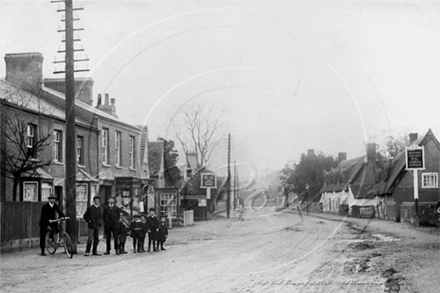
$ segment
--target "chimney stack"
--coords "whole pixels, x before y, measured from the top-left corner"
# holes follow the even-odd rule
[[[75,90],[75,98],[91,106],[93,105],[93,86],[94,82],[92,78],[75,78],[75,84],[74,82]],[[66,87],[64,78],[45,78],[44,81],[45,86],[52,89],[65,94]]]
[[[39,90],[41,88],[42,80],[42,67],[43,57],[41,53],[35,52],[29,53],[18,53],[6,54],[4,58],[6,65],[6,76],[5,80],[10,83],[18,87],[26,90],[35,91]]]
[[[102,95],[100,94],[98,94],[98,103],[96,107],[96,108],[109,114],[117,118],[118,118],[117,114],[116,113],[115,99],[113,97],[111,100],[111,105],[110,102],[109,94],[105,93],[105,102],[106,103],[102,104]]]
[[[418,138],[418,133],[410,133],[409,135],[410,145],[412,145]]]
[[[307,156],[310,157],[311,157],[315,155],[314,150],[315,149],[308,149],[307,152]]]
[[[366,153],[367,163],[370,163],[375,164],[376,160],[376,143],[367,143],[366,148]]]
[[[347,153],[345,152],[339,152],[338,154],[338,158],[339,162],[346,160],[347,160]]]

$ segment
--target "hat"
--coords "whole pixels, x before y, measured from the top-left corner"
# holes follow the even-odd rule
[[[133,214],[133,218],[140,218],[140,215],[139,214],[135,214],[134,216]]]
[[[57,199],[57,197],[53,195],[51,195],[47,198],[50,199]]]
[[[161,214],[160,219],[163,218],[165,218],[166,220],[167,216],[166,215],[162,215]]]
[[[147,215],[143,213],[139,214],[140,217],[147,217]]]

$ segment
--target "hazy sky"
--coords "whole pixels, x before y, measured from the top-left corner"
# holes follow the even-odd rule
[[[132,124],[149,125],[151,141],[159,136],[175,140],[173,131],[169,127],[171,117],[182,105],[195,100],[211,100],[223,112],[224,132],[233,134],[233,156],[238,162],[258,168],[281,169],[289,159],[297,160],[310,148],[335,156],[340,152],[347,152],[349,159],[363,154],[365,140],[380,142],[385,130],[394,134],[406,132],[424,133],[430,128],[440,138],[440,1],[252,1],[185,1],[107,0],[102,1],[74,1],[74,6],[83,6],[84,10],[76,13],[85,30],[77,33],[89,59],[90,73],[77,76],[91,76],[94,80],[94,104],[98,93],[108,93],[116,99],[117,113],[122,120]],[[52,4],[48,1],[0,1],[0,53],[41,52],[44,56],[44,77],[54,77],[52,60],[64,58],[57,51],[63,44],[57,29],[63,26],[58,8],[64,4]],[[216,166],[226,160],[226,143],[220,145],[211,163]],[[4,60],[0,65],[0,77],[5,75]]]

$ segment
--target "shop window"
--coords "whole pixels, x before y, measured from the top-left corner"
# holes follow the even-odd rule
[[[175,193],[162,193],[164,194],[160,194],[160,212],[166,214],[170,215],[173,219],[177,217],[177,194]]]
[[[41,190],[42,188],[41,193],[42,191],[41,201],[48,201],[48,197],[52,194],[52,186],[50,184],[46,183],[42,183]]]
[[[23,201],[30,201],[34,202],[38,201],[38,182],[23,182]]]

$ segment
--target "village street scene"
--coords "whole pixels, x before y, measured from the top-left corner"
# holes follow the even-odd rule
[[[440,10],[437,2],[356,0],[300,1],[154,1],[146,0],[82,1],[0,1],[0,56],[0,292],[394,292],[437,292],[440,285],[440,110]]]

